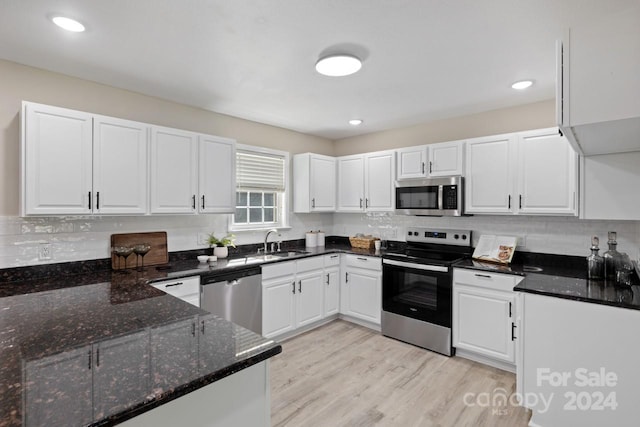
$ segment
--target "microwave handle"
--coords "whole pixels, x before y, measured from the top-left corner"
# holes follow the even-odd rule
[[[436,209],[442,209],[443,205],[443,185],[439,185],[438,188],[438,197],[437,201],[438,205]]]

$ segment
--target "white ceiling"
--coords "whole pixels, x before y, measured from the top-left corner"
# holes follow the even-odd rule
[[[555,42],[570,25],[586,25],[600,15],[638,0],[208,0],[0,0],[0,58],[62,73],[230,115],[334,139],[553,98],[555,79]],[[353,76],[334,78],[318,75],[313,67],[321,54],[337,47],[363,58],[363,69]],[[54,26],[47,18],[53,14],[63,14],[78,19],[88,27],[86,33],[68,33]],[[518,79],[534,79],[535,86],[521,93],[509,87]],[[347,123],[350,118],[363,118],[364,124],[356,128]]]

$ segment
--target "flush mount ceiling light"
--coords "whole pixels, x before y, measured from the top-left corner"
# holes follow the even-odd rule
[[[85,32],[85,26],[79,22],[73,19],[67,17],[61,16],[53,16],[51,19],[53,23],[62,28],[68,31],[75,32]]]
[[[359,119],[351,119],[350,121],[349,119],[349,124],[355,126],[361,125],[363,122],[363,120]]]
[[[338,54],[324,57],[318,60],[315,67],[317,72],[324,75],[334,77],[348,76],[355,73],[361,69],[363,63],[357,57],[345,54]]]
[[[521,80],[523,81],[518,81],[512,84],[511,87],[514,89],[518,90],[522,90],[532,86],[533,82],[534,81],[528,80]]]

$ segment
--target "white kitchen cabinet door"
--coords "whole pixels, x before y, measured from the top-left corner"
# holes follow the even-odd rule
[[[236,193],[236,178],[235,174],[236,162],[236,152],[234,140],[219,137],[200,135],[199,140],[199,188],[198,211],[202,213],[235,213]]]
[[[311,272],[298,274],[296,278],[296,300],[296,328],[302,327],[322,319],[323,315],[323,308],[324,304],[323,297],[324,292],[323,275],[322,269]]]
[[[465,213],[509,214],[513,213],[515,204],[513,197],[515,184],[512,171],[515,159],[514,150],[517,143],[515,134],[507,134],[468,140],[466,144],[466,188]]]
[[[425,178],[427,175],[427,150],[426,146],[416,146],[396,150],[397,164],[397,180],[417,178]]]
[[[333,315],[338,314],[340,310],[340,272],[339,267],[332,267],[324,270],[324,313],[323,317],[327,317]]]
[[[515,363],[515,343],[512,337],[512,329],[514,320],[515,298],[512,293],[455,284],[453,295],[453,346],[495,359],[510,363]]]
[[[338,158],[338,205],[337,210],[340,212],[362,212],[364,209],[364,191],[365,161],[363,155],[356,155],[354,156],[347,156]]]
[[[146,124],[108,117],[100,116],[94,116],[93,123],[93,212],[100,214],[145,214],[148,210],[148,178],[147,168],[148,138],[149,128]]]
[[[87,113],[39,104],[24,102],[22,114],[21,157],[21,215],[47,215],[90,214],[92,210],[91,202],[92,196],[92,116]]]
[[[381,272],[346,267],[344,274],[344,280],[341,295],[342,313],[349,316],[367,321],[377,325],[380,325],[381,309]]]
[[[269,338],[295,330],[295,293],[297,284],[294,276],[289,276],[263,282],[262,287],[262,335]]]
[[[449,142],[433,144],[428,144],[428,176],[433,177],[451,176],[460,175],[464,175],[463,170],[464,141]]]
[[[395,170],[395,151],[387,151],[383,152],[370,153],[365,156],[365,211],[395,211],[395,188],[394,184]]]
[[[85,347],[37,360],[24,362],[24,375],[23,404],[24,409],[22,421],[23,426],[42,426],[67,425],[70,419],[78,425],[89,425],[93,420],[92,395],[92,346]]]
[[[145,331],[132,334],[94,344],[93,396],[94,418],[100,419],[121,411],[145,399],[151,390],[149,386],[149,332]]]
[[[517,205],[518,213],[524,214],[577,215],[577,167],[578,157],[566,138],[559,135],[557,128],[551,128],[527,132],[518,133],[518,179],[519,187]]]
[[[293,181],[294,191],[293,198],[294,212],[300,213],[319,212],[331,212],[336,210],[336,159],[333,157],[309,153],[296,154],[293,159]]]
[[[151,358],[150,362],[151,372],[151,386],[155,389],[168,390],[195,379],[198,373],[198,333],[199,325],[196,317],[151,329],[150,337],[151,343]]]
[[[198,195],[197,189],[198,171],[197,135],[190,132],[154,126],[151,130],[151,154],[150,163],[151,173],[150,177],[151,189],[151,213],[175,214],[184,213],[193,213],[197,211]]]

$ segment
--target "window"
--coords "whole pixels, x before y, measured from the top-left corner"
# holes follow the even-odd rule
[[[238,145],[236,155],[236,207],[231,226],[234,230],[280,227],[286,226],[286,199],[287,169],[289,157],[288,153],[256,147]]]

